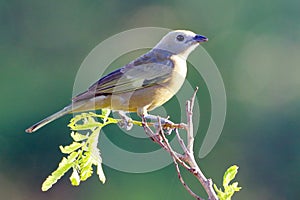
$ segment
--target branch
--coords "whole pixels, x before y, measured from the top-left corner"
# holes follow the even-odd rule
[[[192,191],[189,187],[184,181],[181,174],[179,166],[176,159],[173,157],[172,157],[176,168],[177,174],[178,172],[178,177],[180,181],[185,188],[192,196],[198,200],[205,200],[201,198]]]
[[[194,140],[193,129],[193,121],[192,123],[193,109],[194,103],[197,91],[198,91],[198,87],[197,87],[191,99],[187,101],[186,106],[187,121],[187,125],[188,129],[186,130],[187,134],[187,144],[188,152],[186,152],[186,156],[187,156],[186,162],[194,169],[189,171],[194,174],[198,180],[202,185],[207,193],[210,200],[217,200],[218,198],[213,188],[213,184],[211,179],[207,179],[202,172],[195,160],[193,149]]]
[[[161,125],[160,128],[160,134],[165,144],[166,148],[166,149],[170,154],[172,158],[176,168],[177,174],[178,172],[178,177],[180,181],[187,191],[194,197],[198,200],[204,200],[194,193],[185,182],[182,177],[179,166],[178,167],[178,162],[183,166],[188,169],[190,169],[190,167],[183,162],[183,161],[179,158],[183,156],[182,155],[175,152],[170,145],[163,131]],[[160,118],[158,118],[159,124],[161,124],[160,122]],[[178,133],[177,129],[176,128],[176,133]],[[181,156],[178,156],[179,155]]]
[[[184,167],[187,170],[194,175],[201,184],[205,190],[208,196],[208,200],[219,200],[213,188],[213,183],[211,179],[206,178],[197,164],[195,160],[193,149],[194,140],[193,129],[193,124],[192,119],[194,102],[198,88],[197,87],[191,99],[187,101],[186,106],[187,124],[175,124],[171,126],[164,124],[163,126],[159,117],[158,118],[158,127],[155,133],[149,128],[145,119],[143,117],[143,126],[146,133],[153,141],[157,143],[161,146],[168,152],[169,152],[172,158],[175,165],[179,180],[185,188],[195,199],[200,200],[204,200],[193,192],[185,182],[182,177],[178,163]],[[178,141],[184,153],[183,155],[173,150],[165,135],[163,128],[167,127],[172,128],[173,131],[175,131]],[[187,146],[184,142],[180,135],[179,136],[178,128],[184,128],[187,133]]]
[[[186,128],[187,134],[187,147],[190,153],[193,153],[194,136],[193,131],[193,123],[192,119],[193,113],[194,99],[195,101],[196,94],[198,90],[198,87],[196,87],[196,88],[193,95],[191,99],[186,102],[186,106],[187,124],[187,130]]]

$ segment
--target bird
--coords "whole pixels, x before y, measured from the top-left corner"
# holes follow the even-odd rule
[[[129,112],[135,112],[137,115],[146,119],[157,120],[157,116],[151,115],[148,112],[162,105],[173,97],[179,91],[185,80],[187,72],[187,65],[186,61],[189,55],[200,43],[208,41],[207,37],[200,35],[188,30],[174,30],[169,32],[148,52],[144,54],[120,68],[115,70],[101,78],[93,84],[85,91],[73,97],[71,103],[62,109],[37,123],[25,130],[28,134],[36,131],[47,124],[67,114],[94,110],[107,109],[115,111],[119,111],[122,116]]]

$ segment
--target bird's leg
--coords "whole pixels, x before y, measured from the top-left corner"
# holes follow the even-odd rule
[[[119,127],[124,129],[128,131],[132,129],[133,126],[132,119],[126,115],[126,112],[122,111],[117,111],[117,112],[121,118],[121,119],[118,123]]]
[[[148,114],[144,114],[143,116],[146,120],[150,120],[156,122],[158,122],[158,116],[153,115],[146,113]],[[162,125],[167,124],[167,123],[170,124],[174,124],[172,121],[168,120],[168,116],[167,118],[164,118],[160,117],[160,121]]]
[[[170,127],[175,124],[171,121],[167,119],[169,118],[164,118],[146,113],[144,113],[143,116],[146,120],[152,120],[150,121],[154,122],[154,126],[156,129],[160,127],[158,126],[162,125],[163,129],[166,130],[166,134],[169,135],[171,134],[172,130]],[[159,117],[159,121],[158,122],[158,117]],[[160,120],[160,124],[159,123]]]
[[[160,134],[159,135],[158,131],[155,132],[150,129],[150,128],[147,124],[147,122],[144,116],[144,115],[141,116],[142,120],[142,125],[146,134],[148,135],[151,140],[160,144],[161,142],[162,144],[162,138]]]

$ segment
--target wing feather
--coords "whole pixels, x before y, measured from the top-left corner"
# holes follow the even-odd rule
[[[171,74],[174,64],[172,60],[170,59],[171,53],[161,50],[152,50],[128,64],[123,67],[112,72],[100,79],[88,88],[88,90],[76,96],[72,99],[74,103],[75,102],[92,98],[96,96],[105,95],[116,94],[135,91],[142,88],[151,86],[156,84],[160,84],[168,80]]]

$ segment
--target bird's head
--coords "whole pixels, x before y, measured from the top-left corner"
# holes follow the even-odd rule
[[[173,54],[181,56],[186,59],[191,52],[199,45],[199,43],[208,41],[208,39],[204,36],[196,34],[191,31],[185,30],[176,30],[170,32],[162,38],[158,44],[153,48],[158,49],[160,49],[168,51]]]

